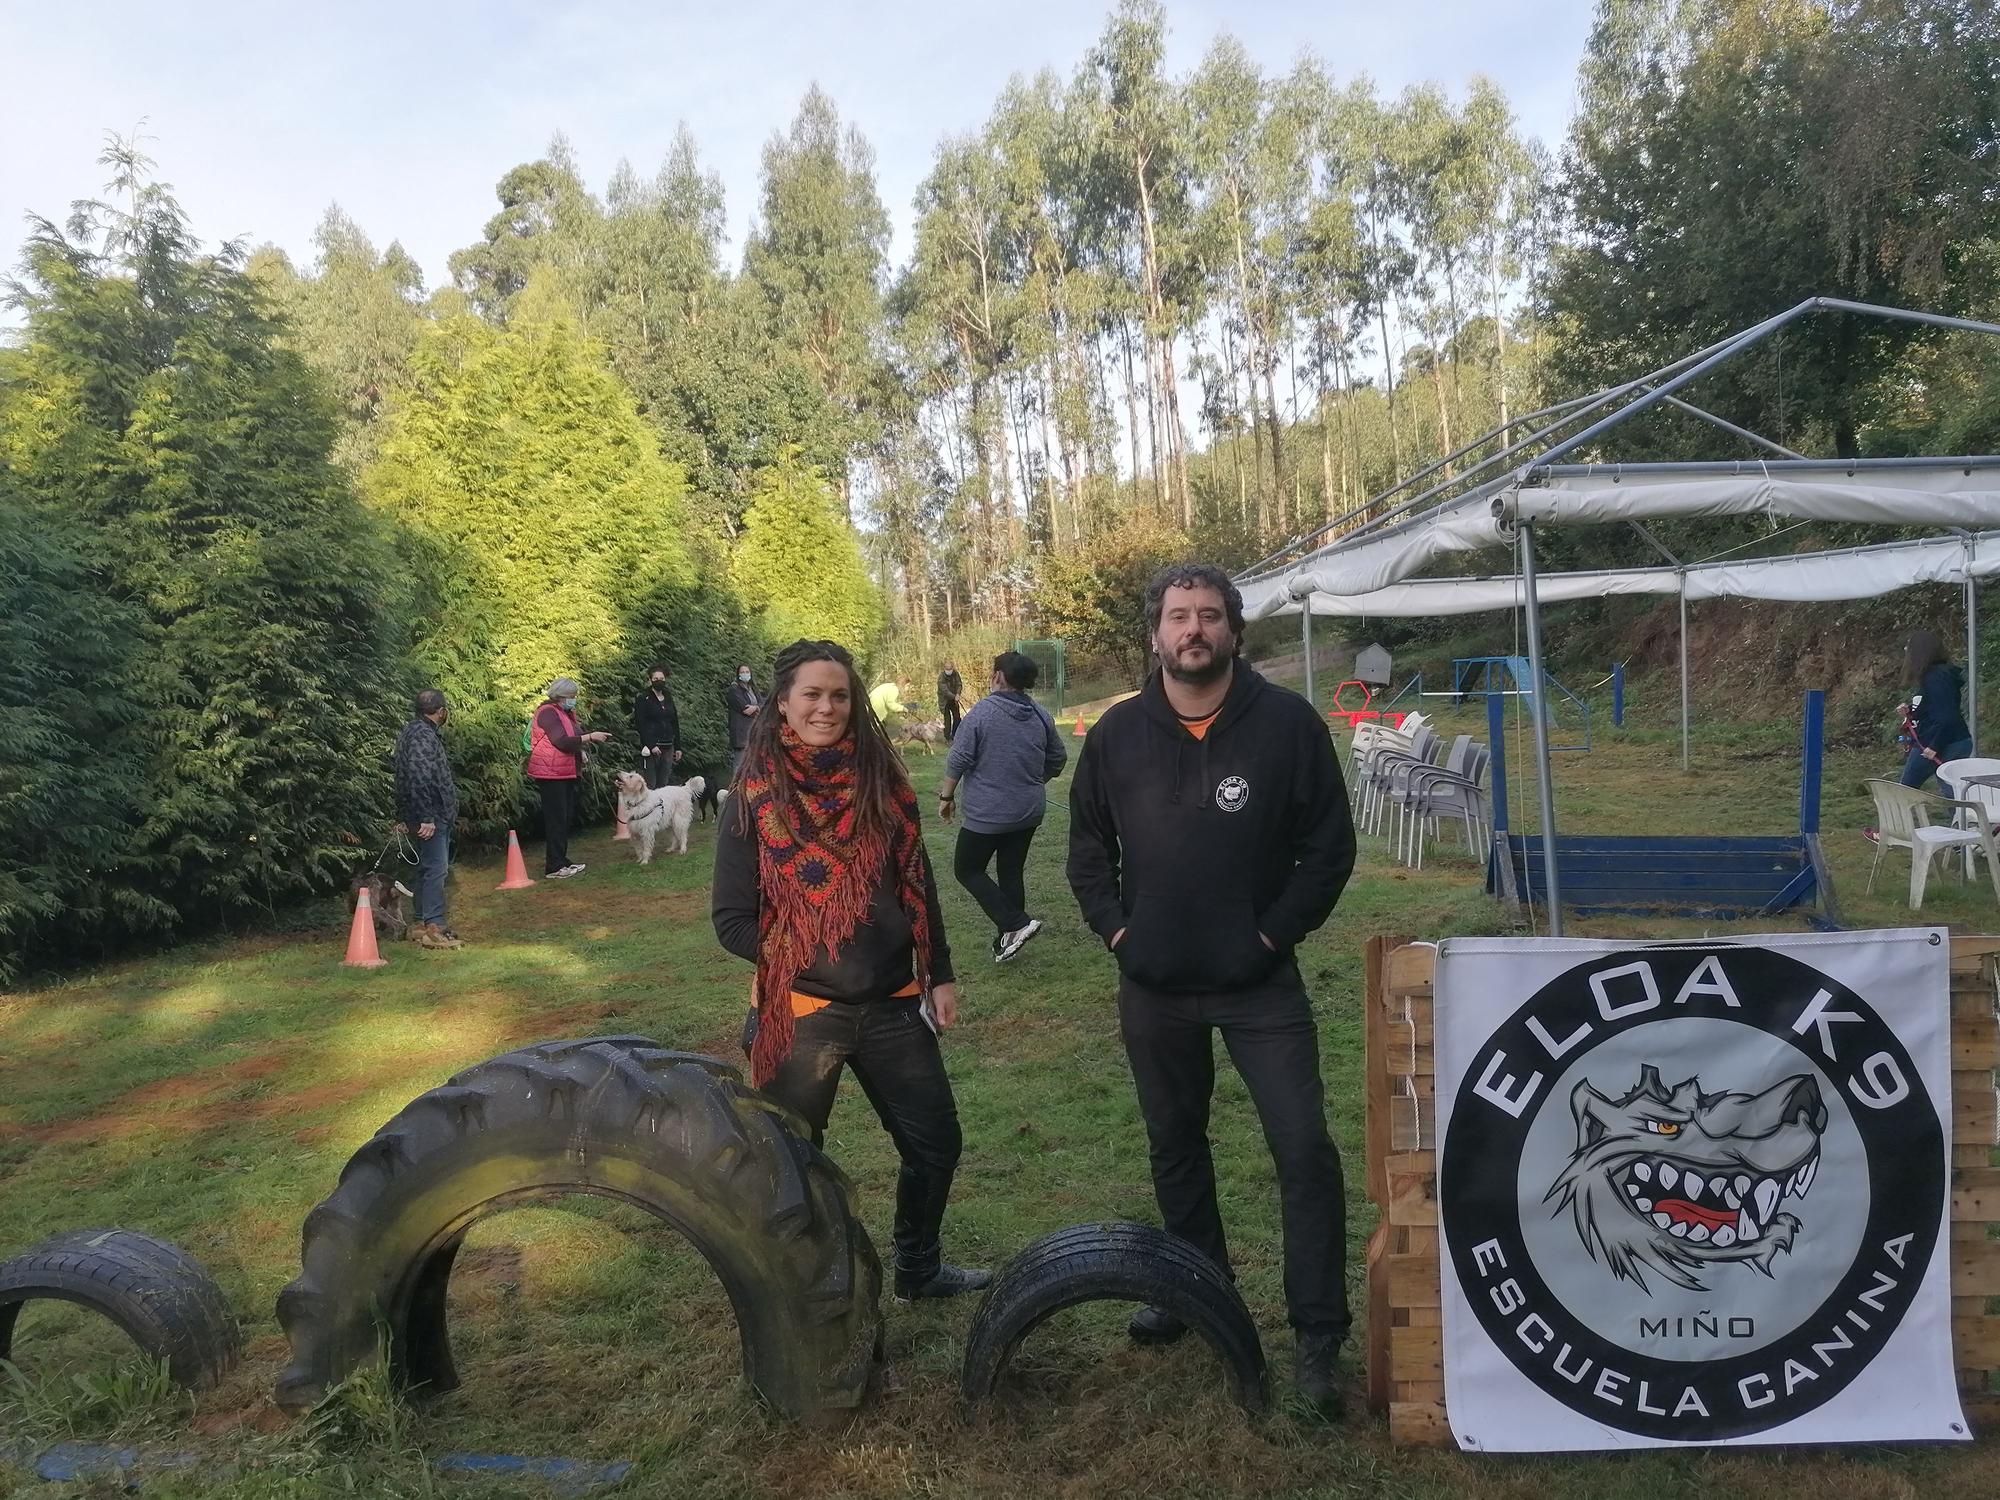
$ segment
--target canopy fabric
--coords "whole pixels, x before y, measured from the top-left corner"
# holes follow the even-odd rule
[[[1740,471],[1717,473],[1702,465],[1696,472],[1668,473],[1608,468],[1509,487],[1494,508],[1501,517],[1544,524],[1599,524],[1648,519],[1725,517],[1764,514],[1792,519],[1870,524],[1972,527],[2000,525],[2000,469],[1949,464],[1904,464],[1891,468],[1855,466],[1852,473],[1834,464],[1805,470],[1781,463],[1774,465],[1714,466]]]
[[[1517,471],[1382,531],[1335,542],[1289,567],[1242,584],[1247,619],[1297,612],[1298,599],[1317,596],[1401,598],[1388,592],[1446,557],[1512,544],[1515,524],[1610,524],[1662,518],[1767,515],[1779,518],[1873,524],[2000,527],[2000,464],[1992,459],[1924,461],[1818,461]],[[1782,575],[1726,572],[1689,582],[1688,598],[1734,596],[1791,599],[1866,598],[1914,582],[1962,581],[1963,572],[1895,578],[1878,586],[1872,574],[1832,560],[1878,551],[1865,548],[1728,565],[1741,570],[1776,561],[1802,569]],[[1652,568],[1569,575],[1584,598],[1599,592],[1675,592],[1647,580]],[[1929,568],[1963,568],[1962,556],[1956,564],[1931,558]],[[1505,602],[1470,605],[1459,611],[1509,607]],[[1939,538],[1946,553],[1962,547],[1956,538]],[[1603,586],[1586,589],[1581,580],[1593,575]],[[1386,615],[1399,608],[1347,611]],[[1796,592],[1744,592],[1779,586]],[[1460,588],[1468,579],[1433,580]],[[1456,595],[1423,593],[1412,598],[1448,598]],[[1407,613],[1452,612],[1427,606]]]
[[[1684,594],[1689,601],[1730,597],[1795,602],[1872,598],[1920,583],[1954,584],[2000,576],[2000,530],[1965,536],[1948,536],[1770,558],[1711,561],[1678,568],[1667,566],[1544,574],[1538,580],[1538,594],[1544,604],[1614,596]],[[1339,617],[1418,618],[1514,609],[1524,604],[1524,589],[1518,574],[1469,578],[1417,579],[1360,594],[1310,593],[1310,609],[1315,616]],[[1265,614],[1297,614],[1302,607],[1300,600],[1287,598]]]

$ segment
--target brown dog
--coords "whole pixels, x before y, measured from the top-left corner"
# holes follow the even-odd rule
[[[366,888],[369,896],[378,942],[401,940],[410,927],[407,904],[412,894],[399,882],[376,870],[370,870],[356,877],[350,888],[350,915],[358,904],[360,892]]]

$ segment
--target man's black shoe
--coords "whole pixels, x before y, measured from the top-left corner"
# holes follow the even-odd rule
[[[895,1276],[895,1296],[902,1301],[947,1298],[984,1289],[992,1282],[992,1272],[986,1269],[962,1268],[942,1262],[934,1272],[926,1276],[910,1274],[898,1269]]]
[[[1177,1316],[1163,1309],[1149,1305],[1141,1308],[1139,1312],[1133,1315],[1128,1324],[1128,1333],[1134,1341],[1143,1345],[1163,1345],[1176,1341],[1188,1331],[1188,1325]]]
[[[1338,1354],[1342,1338],[1339,1334],[1301,1330],[1295,1336],[1295,1386],[1299,1395],[1327,1420],[1338,1420],[1344,1413],[1344,1397],[1339,1381],[1340,1372]]]

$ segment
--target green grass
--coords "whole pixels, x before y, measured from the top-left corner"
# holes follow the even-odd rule
[[[299,1226],[354,1149],[411,1097],[468,1064],[525,1041],[620,1031],[731,1057],[749,976],[715,946],[706,914],[713,828],[698,829],[690,856],[643,869],[601,834],[578,842],[591,871],[578,881],[496,894],[497,862],[465,863],[451,901],[462,953],[393,949],[386,970],[345,971],[338,912],[321,931],[208,945],[50,982],[0,999],[0,1251],[82,1225],[125,1225],[179,1241],[214,1271],[246,1323],[247,1357],[222,1389],[164,1411],[143,1387],[66,1387],[119,1357],[88,1319],[36,1316],[16,1346],[25,1381],[0,1392],[0,1426],[26,1435],[129,1433],[211,1451],[226,1473],[149,1478],[148,1495],[482,1494],[489,1489],[429,1474],[421,1456],[463,1449],[638,1461],[630,1492],[726,1496],[1382,1495],[1403,1497],[1970,1496],[2000,1492],[2000,1447],[1783,1454],[1671,1453],[1628,1459],[1501,1460],[1393,1450],[1372,1417],[1329,1430],[1289,1410],[1252,1424],[1230,1407],[1206,1349],[1134,1350],[1111,1310],[1083,1307],[1042,1328],[1019,1355],[1007,1399],[974,1418],[954,1398],[969,1304],[888,1309],[892,1386],[853,1420],[805,1430],[768,1416],[741,1387],[730,1307],[705,1263],[653,1219],[596,1199],[514,1212],[476,1226],[452,1284],[461,1391],[408,1412],[365,1376],[321,1420],[291,1424],[268,1401],[286,1350],[272,1305],[297,1268]],[[1078,921],[1060,874],[1066,823],[1058,810],[1035,845],[1029,889],[1052,929],[1010,967],[988,963],[983,919],[946,878],[946,917],[963,965],[962,1022],[946,1046],[969,1144],[946,1228],[948,1254],[995,1265],[1040,1233],[1093,1218],[1154,1218],[1141,1126],[1116,1032],[1111,961]],[[1566,830],[1784,832],[1796,819],[1796,728],[1780,724],[1701,734],[1692,776],[1678,770],[1678,739],[1665,729],[1601,732],[1595,752],[1558,758],[1557,783]],[[1357,1279],[1374,1210],[1361,1199],[1361,949],[1375,932],[1426,936],[1507,930],[1462,851],[1413,875],[1364,838],[1361,868],[1333,920],[1301,953],[1322,1019],[1322,1063],[1350,1181],[1350,1273]],[[1221,1197],[1241,1282],[1283,1391],[1289,1367],[1272,1168],[1242,1087],[1222,1068],[1214,1123]],[[1868,819],[1856,782],[1888,760],[1841,753],[1829,762],[1825,824],[1848,922],[1896,925],[1907,865],[1892,855],[1874,898],[1860,894],[1872,849],[1853,831]],[[836,1106],[827,1148],[855,1180],[859,1211],[880,1245],[888,1242],[896,1161],[886,1136],[851,1083]],[[1941,878],[1922,917],[1964,931],[1995,929],[1992,890]],[[1584,932],[1684,934],[1702,924],[1622,920],[1580,924]],[[931,826],[932,856],[948,872],[951,831]],[[928,788],[943,758],[915,756],[917,778]]]

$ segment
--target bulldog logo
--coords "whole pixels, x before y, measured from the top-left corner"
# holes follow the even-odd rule
[[[1756,1094],[1735,1092],[1703,1093],[1694,1078],[1667,1089],[1654,1065],[1645,1065],[1637,1085],[1620,1099],[1609,1098],[1586,1080],[1576,1085],[1570,1101],[1577,1128],[1576,1151],[1545,1196],[1569,1211],[1584,1248],[1618,1277],[1648,1290],[1645,1267],[1684,1289],[1703,1290],[1702,1268],[1729,1262],[1748,1263],[1769,1277],[1775,1256],[1791,1249],[1802,1221],[1778,1205],[1805,1198],[1817,1172],[1828,1112],[1815,1077],[1795,1074]]]

